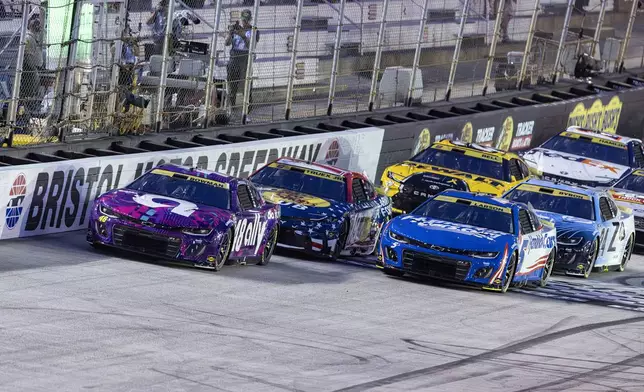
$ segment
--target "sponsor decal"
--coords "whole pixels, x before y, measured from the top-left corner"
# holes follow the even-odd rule
[[[452,133],[447,133],[449,134],[445,134],[437,135],[435,138],[435,142],[438,142],[442,140],[453,140],[454,138],[454,134]]]
[[[261,245],[265,230],[266,230],[267,222],[261,222],[259,214],[253,214],[255,219],[244,218],[238,221],[235,230],[235,236],[233,244],[233,250],[238,253],[242,247],[255,246],[253,254],[257,254],[258,250]]]
[[[564,190],[528,184],[522,184],[517,188],[520,190],[539,193],[555,196],[572,198],[584,200],[591,200],[590,196],[578,193],[566,191]]]
[[[5,212],[6,227],[11,230],[17,225],[23,210],[23,204],[26,193],[26,176],[21,172],[14,180],[9,192],[9,200]]]
[[[473,139],[473,126],[471,122],[467,122],[463,127],[460,140],[464,142],[465,143],[471,143]]]
[[[435,200],[448,202],[455,203],[461,203],[476,207],[482,208],[504,213],[511,214],[511,208],[507,207],[502,207],[487,203],[465,199],[462,199],[454,197],[440,195],[435,198]]]
[[[302,173],[306,175],[317,177],[329,180],[340,182],[345,182],[344,176],[332,173],[325,172],[320,170],[311,169],[288,165],[281,163],[272,163],[268,167],[284,170],[291,170],[296,171]]]
[[[626,144],[615,140],[606,139],[602,137],[593,137],[589,140],[593,143],[601,144],[609,146],[626,150],[627,148]],[[561,133],[560,132],[560,136],[566,137],[574,139],[579,139],[585,136],[577,132],[571,132],[565,131]],[[588,138],[583,138],[586,140]]]
[[[557,153],[550,150],[543,150],[543,155],[552,158],[558,158],[580,163],[598,168],[598,169],[607,170],[615,174],[619,174],[620,170],[618,167],[612,166],[596,161],[587,158],[575,156],[562,155]]]
[[[262,195],[265,200],[269,202],[286,206],[291,205],[297,205],[305,207],[313,207],[324,208],[330,206],[330,202],[326,200],[317,197],[280,189],[280,190],[265,191]]]
[[[532,137],[535,121],[526,121],[518,123],[516,132],[515,137],[512,141],[512,144],[510,148],[512,151],[524,149],[529,148],[531,144]]]
[[[444,221],[409,215],[405,215],[400,219],[404,221],[409,221],[415,224],[419,227],[426,228],[436,228],[454,231],[475,237],[484,239],[493,240],[504,235],[504,233],[494,231],[482,228],[458,224]]]
[[[151,209],[152,213],[146,212],[140,219],[147,221],[150,216],[154,215],[154,209],[163,208],[172,208],[171,212],[188,218],[194,211],[198,210],[198,206],[191,202],[184,200],[163,196],[149,195],[151,194],[145,194],[143,195],[137,195],[133,197],[133,201],[138,204],[142,205]]]
[[[583,102],[578,103],[569,115],[568,126],[578,126],[592,129],[614,134],[616,133],[623,104],[618,96],[613,96],[607,105],[603,105],[601,99],[596,99],[590,107],[586,108]]]
[[[492,146],[494,137],[495,129],[495,127],[489,127],[485,128],[481,128],[477,130],[476,143],[483,146],[490,147]]]
[[[644,196],[641,195],[625,193],[621,192],[617,192],[613,190],[608,191],[614,199],[618,201],[620,201],[637,204],[644,204]]]
[[[152,174],[162,175],[170,177],[176,177],[190,181],[197,182],[205,184],[224,189],[229,189],[229,184],[201,177],[188,175],[166,170],[156,169],[152,171]]]
[[[324,163],[330,165],[336,165],[341,155],[341,148],[338,139],[332,139],[328,144],[325,155],[324,159]]]
[[[487,150],[471,148],[473,149],[467,149],[464,151],[464,155],[480,158],[487,160],[493,161],[498,163],[502,163],[503,159],[500,155],[487,153],[485,151]],[[455,147],[450,145],[442,144],[436,144],[431,147],[437,149],[444,151],[452,151]],[[460,147],[460,143],[456,142],[455,145]]]
[[[428,128],[424,128],[419,135],[416,141],[415,147],[414,148],[412,152],[412,156],[414,156],[420,152],[426,149],[430,146],[431,142],[431,136],[430,131]]]
[[[507,116],[502,125],[501,132],[497,140],[496,145],[496,149],[504,151],[508,151],[511,146],[513,136],[514,128],[514,122],[512,116]]]

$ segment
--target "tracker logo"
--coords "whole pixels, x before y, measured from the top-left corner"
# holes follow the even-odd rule
[[[14,180],[9,193],[9,201],[5,213],[5,217],[7,228],[11,230],[18,224],[23,211],[23,204],[26,194],[26,176],[21,172]]]

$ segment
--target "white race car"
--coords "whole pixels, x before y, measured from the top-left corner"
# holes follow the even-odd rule
[[[540,146],[525,153],[523,157],[532,172],[546,180],[572,185],[580,185],[594,187],[609,187],[625,175],[630,168],[644,168],[644,151],[640,140],[582,128],[574,125],[564,131],[549,139]]]
[[[644,246],[644,170],[634,170],[615,184],[609,191],[612,196],[618,205],[631,208],[635,219],[635,224],[636,236],[635,241],[638,246]]]

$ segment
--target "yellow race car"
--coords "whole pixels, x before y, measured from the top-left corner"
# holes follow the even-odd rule
[[[447,189],[453,189],[499,196],[519,183],[531,178],[529,168],[520,156],[515,154],[475,144],[449,140],[443,140],[433,144],[410,159],[387,168],[381,178],[381,185],[385,193],[392,198],[394,214],[403,214],[411,212],[428,198]]]

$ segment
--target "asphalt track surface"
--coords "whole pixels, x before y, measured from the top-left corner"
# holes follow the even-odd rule
[[[314,261],[278,253],[268,266],[228,266],[219,273],[146,261],[137,256],[95,251],[84,242],[84,231],[0,242],[0,391],[11,391],[389,391],[644,391],[644,257],[635,255],[625,273],[597,273],[588,280],[556,276],[547,289],[531,290],[516,289],[506,295],[444,284],[389,278],[367,263]]]

